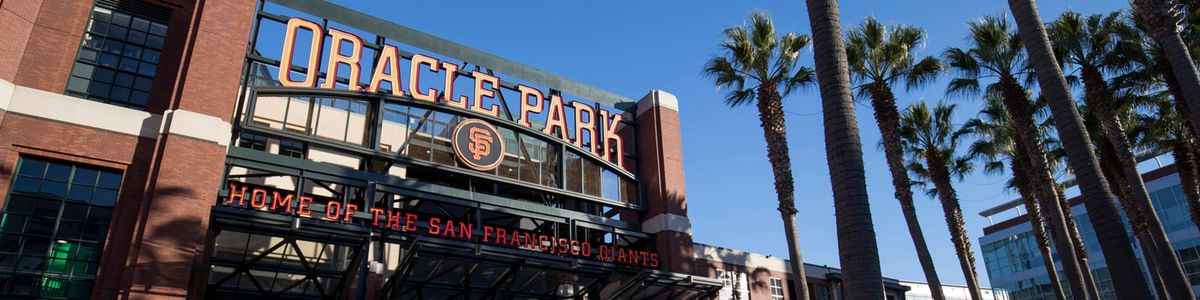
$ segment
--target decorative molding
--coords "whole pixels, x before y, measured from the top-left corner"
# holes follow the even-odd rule
[[[678,112],[679,110],[677,96],[661,90],[651,90],[647,95],[637,102],[637,115],[640,115],[654,107],[661,107]]]
[[[169,110],[164,113],[163,121],[160,130],[162,132],[181,135],[216,143],[222,146],[228,146],[231,129],[231,124],[221,119],[216,117],[180,109],[176,110]]]
[[[143,111],[120,107],[103,103],[16,85],[0,78],[0,109],[9,112],[109,131],[130,135],[152,138],[157,136],[162,116]]]
[[[692,234],[692,227],[688,217],[674,214],[665,213],[654,216],[642,224],[642,229],[647,233],[654,234],[663,231],[673,231],[686,233],[690,235]]]

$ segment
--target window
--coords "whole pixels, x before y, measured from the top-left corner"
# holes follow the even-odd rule
[[[749,293],[746,274],[732,271],[717,270],[718,278],[716,278],[722,282],[722,287],[719,291],[718,295],[718,299],[725,300],[744,300],[749,299]]]
[[[771,296],[772,300],[780,300],[784,299],[784,290],[782,280],[779,278],[770,277],[769,280],[771,291]]]
[[[0,298],[7,296],[80,299],[88,299],[99,265],[100,256],[121,181],[121,174],[113,171],[30,158],[21,158],[3,213],[0,217]]]
[[[169,12],[155,6],[134,1],[122,1],[114,5],[98,1],[87,24],[74,67],[67,84],[67,94],[110,104],[137,109],[145,109],[148,103],[150,90],[157,70],[166,35]]]

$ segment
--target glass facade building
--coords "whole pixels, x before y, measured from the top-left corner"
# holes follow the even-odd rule
[[[984,229],[985,234],[979,241],[992,288],[998,294],[1004,294],[1011,299],[1055,299],[1041,255],[1026,214],[999,222]],[[1180,186],[1179,178],[1171,165],[1143,174],[1158,216],[1191,282],[1200,282],[1200,233],[1190,218],[1185,197]],[[1072,213],[1075,217],[1087,252],[1089,263],[1103,299],[1115,299],[1112,284],[1103,255],[1081,199],[1075,198],[1070,201]],[[1130,241],[1134,251],[1146,272],[1140,245],[1135,241]],[[1057,255],[1053,254],[1058,271],[1062,270]],[[1127,221],[1125,226],[1132,238],[1133,234]],[[1200,285],[1193,285],[1193,290],[1197,289]],[[993,217],[985,211],[984,216]],[[1011,205],[1007,209],[1017,208]]]

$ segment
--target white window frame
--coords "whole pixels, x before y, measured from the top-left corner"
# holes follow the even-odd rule
[[[783,281],[779,278],[774,277],[770,277],[769,282],[771,290],[771,296],[772,300],[781,300],[785,299],[785,294],[783,286]]]

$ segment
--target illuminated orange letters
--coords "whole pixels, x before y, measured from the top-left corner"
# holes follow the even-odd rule
[[[495,91],[490,88],[485,88],[483,83],[490,83],[494,89],[498,84],[499,80],[497,77],[477,71],[473,71],[471,76],[475,78],[474,91],[474,104],[471,109],[478,112],[496,117],[500,117],[499,105],[493,103],[490,108],[485,108],[483,103],[484,101],[484,97],[490,97],[494,99],[495,95]],[[462,96],[461,99],[464,103],[468,101],[467,96]]]
[[[593,152],[597,145],[595,142],[597,138],[595,126],[595,109],[585,103],[576,101],[572,101],[571,105],[574,109],[575,123],[575,138],[574,145]],[[585,142],[583,133],[585,130],[588,134],[588,140]]]
[[[616,154],[616,164],[621,167],[624,167],[622,154],[623,150],[622,140],[621,136],[617,133],[618,128],[623,118],[623,114],[611,114],[611,120],[609,116],[610,112],[607,110],[601,109],[599,113],[602,120],[604,119],[603,136],[601,145],[603,149],[597,148],[597,153],[606,161],[612,162],[612,156]]]
[[[348,88],[351,90],[357,90],[361,89],[359,78],[361,71],[360,63],[363,45],[362,39],[355,35],[350,33],[335,29],[330,29],[329,34],[331,38],[330,52],[329,54],[327,76],[321,87],[323,88],[332,89],[336,86],[336,80],[338,76],[339,65],[344,64],[349,67],[349,75]],[[350,55],[345,55],[341,54],[342,46],[342,42],[350,42]]]
[[[429,70],[434,72],[438,72],[438,60],[434,58],[419,54],[415,54],[411,60],[409,87],[409,93],[411,93],[413,98],[424,101],[435,102],[438,91],[431,87],[425,93],[421,93],[419,89],[420,73],[421,65],[427,65]],[[461,108],[466,110],[465,102]]]
[[[400,56],[398,54],[398,49],[394,46],[385,44],[380,54],[379,62],[376,65],[367,91],[373,93],[378,93],[382,81],[388,81],[392,88],[391,93],[396,96],[405,96],[402,85],[400,80],[399,65]],[[390,73],[385,73],[386,70],[390,70]]]
[[[318,61],[320,56],[321,44],[323,40],[324,33],[320,25],[310,21],[298,18],[293,18],[288,21],[281,59],[278,78],[282,86],[289,87],[314,87],[316,82],[319,69]],[[298,31],[302,28],[307,29],[312,32],[312,38],[310,44],[308,61],[306,66],[307,70],[306,75],[303,81],[292,81],[290,74],[290,67],[292,66],[294,50]]]
[[[518,85],[517,87],[520,93],[521,104],[520,107],[520,113],[518,123],[524,126],[532,128],[532,125],[529,118],[530,113],[541,113],[544,109],[544,97],[542,93],[539,89],[534,88],[523,85]],[[532,103],[531,103],[528,96],[533,96],[534,99]]]
[[[546,125],[543,129],[543,132],[551,136],[555,136],[555,127],[561,135],[559,138],[569,143],[573,142],[566,130],[565,114],[562,100],[560,95],[556,94],[551,94],[548,106],[549,111],[548,111],[546,119]]]

